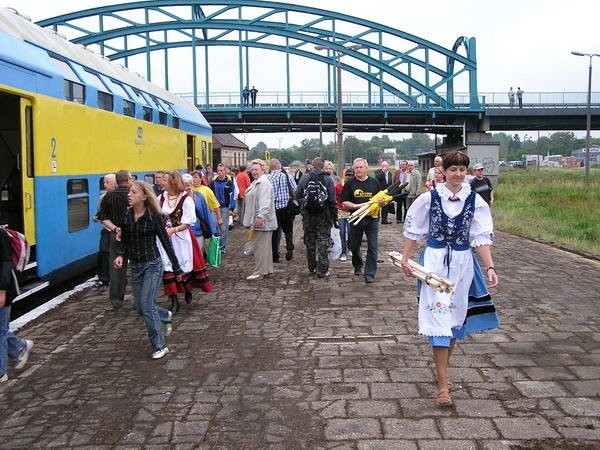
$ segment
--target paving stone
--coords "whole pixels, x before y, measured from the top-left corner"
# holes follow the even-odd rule
[[[420,444],[419,448],[423,450],[475,450],[479,447],[477,445],[474,441],[462,440],[423,440]]]
[[[352,440],[377,439],[382,437],[379,421],[374,419],[363,418],[359,419],[332,419],[327,422],[325,428],[325,435],[326,439],[334,440]]]
[[[0,446],[4,448],[200,448],[337,449],[437,449],[600,448],[600,402],[597,388],[600,383],[600,325],[597,319],[597,287],[592,281],[600,270],[600,263],[500,232],[494,248],[495,263],[503,269],[501,286],[492,292],[502,322],[501,329],[475,335],[454,349],[449,375],[455,384],[453,408],[439,408],[435,403],[434,365],[427,339],[417,334],[414,280],[408,279],[390,264],[380,264],[375,291],[369,290],[348,264],[332,263],[333,275],[326,283],[307,275],[300,220],[295,221],[296,250],[293,261],[275,266],[276,277],[257,283],[246,282],[249,260],[241,254],[245,230],[233,228],[222,268],[209,270],[216,287],[210,294],[194,291],[194,301],[175,316],[173,335],[167,340],[172,351],[161,361],[150,361],[148,338],[140,318],[128,308],[108,312],[106,293],[84,291],[18,332],[37,343],[26,370],[18,373],[9,367],[9,382],[0,386]],[[402,247],[399,227],[381,229],[380,252]],[[561,260],[561,265],[546,265],[548,260]],[[158,303],[169,304],[162,296]]]
[[[358,401],[352,400],[348,402],[348,416],[352,418],[361,417],[381,418],[382,417],[394,417],[398,415],[400,409],[398,401],[378,401],[374,400],[366,401]]]
[[[538,439],[559,438],[560,436],[552,427],[548,421],[542,418],[496,418],[498,419],[493,419],[503,438],[512,439]]]
[[[574,416],[583,416],[600,417],[600,399],[596,398],[578,397],[580,398],[558,398],[555,400],[562,409],[568,414]]]
[[[470,418],[443,418],[438,421],[440,425],[442,436],[447,439],[465,438],[463,436],[468,436],[472,439],[486,439],[499,437],[491,420],[486,420]]]
[[[428,418],[416,419],[390,419],[381,419],[384,435],[386,439],[405,439],[409,437],[412,439],[431,439],[440,438],[441,436],[436,423],[433,419]]]
[[[567,395],[567,391],[559,384],[553,381],[518,381],[514,383],[517,389],[523,393],[526,397],[563,397]]]
[[[562,383],[574,396],[579,397],[591,397],[600,398],[600,380],[583,380],[579,381],[565,381]]]

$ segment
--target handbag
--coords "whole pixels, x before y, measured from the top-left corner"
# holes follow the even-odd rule
[[[208,240],[207,251],[207,263],[214,267],[220,267],[222,262],[222,253],[220,247],[220,238],[213,236]]]
[[[288,187],[289,195],[289,199],[286,208],[289,216],[294,217],[300,213],[300,206],[298,200],[294,199],[293,191],[289,177],[285,171],[283,171],[286,177]]]

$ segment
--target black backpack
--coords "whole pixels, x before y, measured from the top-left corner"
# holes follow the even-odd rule
[[[308,213],[315,214],[321,213],[327,210],[328,194],[328,190],[323,178],[322,177],[323,173],[316,176],[311,175],[305,187],[303,196],[304,208]]]

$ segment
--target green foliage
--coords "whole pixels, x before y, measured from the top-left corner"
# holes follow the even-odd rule
[[[397,141],[393,141],[387,135],[372,137],[368,142],[351,135],[346,135],[344,139],[344,151],[346,163],[351,163],[355,157],[363,157],[372,165],[377,164],[379,158],[385,149],[396,148],[398,157],[404,159],[417,159],[416,154],[434,149],[434,141],[426,134],[414,133],[411,138]],[[337,149],[333,141],[323,145],[322,154],[319,139],[303,139],[298,146],[294,146],[290,148],[281,150],[270,148],[271,158],[281,159],[283,166],[289,166],[294,160],[303,162],[307,159],[312,159],[317,156],[323,156],[326,160],[337,161]],[[262,141],[257,146],[251,149],[248,155],[249,160],[256,158],[264,158],[264,152],[268,148]]]
[[[600,171],[592,170],[589,180],[585,179],[581,169],[542,168],[526,170],[503,168],[495,192],[494,216],[495,226],[499,229],[528,236],[563,245],[600,256]]]

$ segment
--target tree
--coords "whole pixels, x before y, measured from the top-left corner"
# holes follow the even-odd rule
[[[260,141],[256,146],[251,149],[253,151],[259,152],[263,152],[268,149],[267,145],[264,142]]]

